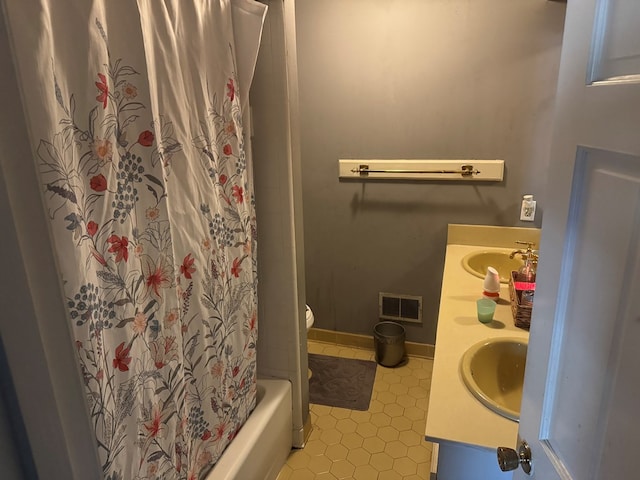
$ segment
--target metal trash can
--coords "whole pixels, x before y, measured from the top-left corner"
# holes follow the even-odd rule
[[[394,367],[401,363],[405,356],[405,330],[403,326],[397,323],[389,321],[382,321],[375,325],[374,330],[374,336],[375,354],[376,362],[385,367]]]

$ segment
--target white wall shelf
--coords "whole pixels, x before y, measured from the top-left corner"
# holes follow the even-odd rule
[[[369,159],[339,159],[339,178],[355,180],[407,180],[420,181],[424,180],[433,181],[467,181],[471,182],[482,181],[503,181],[504,160],[450,159],[445,160],[435,159],[414,160],[392,159],[385,160]]]

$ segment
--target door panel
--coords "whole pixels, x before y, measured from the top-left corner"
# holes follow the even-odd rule
[[[540,203],[544,210],[539,264],[525,379],[519,434],[531,447],[533,470],[531,477],[519,469],[513,479],[574,480],[638,478],[636,452],[640,439],[636,410],[640,391],[640,275],[640,31],[640,3],[636,0],[581,0],[568,2],[556,104],[556,112],[546,195]]]
[[[591,148],[580,148],[575,166],[567,234],[557,302],[553,344],[550,360],[551,368],[544,402],[542,432],[541,437],[557,462],[575,479],[589,479],[600,463],[600,447],[620,442],[620,432],[609,430],[610,420],[619,425],[616,418],[627,413],[618,409],[610,410],[612,393],[625,388],[624,379],[617,375],[625,335],[633,329],[632,298],[639,290],[634,282],[638,268],[638,236],[640,227],[640,158]],[[597,423],[601,411],[606,413]],[[619,465],[625,462],[612,462]]]
[[[640,81],[640,46],[638,42],[638,36],[635,32],[640,14],[640,2],[624,0],[599,0],[594,25],[593,42],[590,77],[588,83],[600,81],[631,80]]]

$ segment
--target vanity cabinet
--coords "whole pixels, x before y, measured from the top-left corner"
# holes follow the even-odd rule
[[[473,445],[450,442],[442,442],[438,445],[437,454],[437,458],[432,459],[436,466],[430,480],[508,480],[512,478],[512,472],[502,472],[498,466],[495,449],[489,449]]]
[[[441,293],[432,380],[425,432],[425,439],[439,446],[434,451],[432,480],[504,480],[513,478],[511,472],[503,473],[497,464],[496,447],[501,446],[514,448],[517,440],[518,423],[492,411],[475,398],[463,383],[460,368],[461,358],[469,348],[481,341],[493,338],[514,337],[518,339],[528,340],[528,331],[518,328],[514,324],[510,306],[508,284],[501,284],[500,295],[493,322],[486,324],[478,322],[476,314],[476,300],[482,296],[483,279],[472,275],[462,267],[462,260],[472,252],[513,250],[517,248],[516,240],[539,244],[539,229],[461,225],[449,225],[447,248]]]

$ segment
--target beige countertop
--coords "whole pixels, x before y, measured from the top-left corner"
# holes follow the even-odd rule
[[[515,327],[510,307],[508,284],[501,284],[500,298],[492,324],[482,324],[477,320],[475,301],[482,296],[483,279],[473,276],[462,268],[462,258],[469,253],[480,250],[515,250],[515,239],[539,243],[539,230],[510,227],[497,227],[450,225],[441,293],[432,381],[425,434],[428,441],[464,443],[490,449],[500,446],[511,446],[516,444],[518,424],[495,413],[484,406],[468,391],[462,381],[459,369],[460,360],[464,352],[475,343],[491,337],[515,337],[528,338],[528,331]]]

